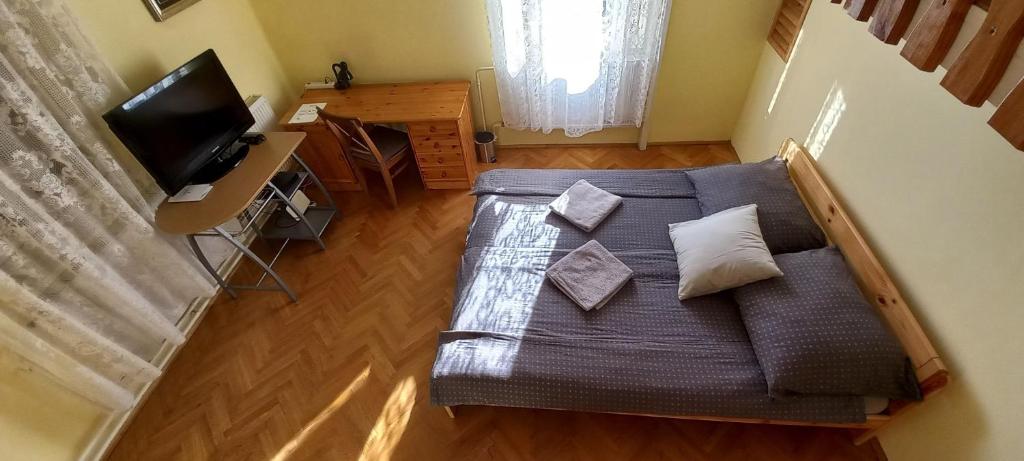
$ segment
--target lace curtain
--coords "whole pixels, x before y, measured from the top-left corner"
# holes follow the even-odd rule
[[[645,106],[652,79],[657,71],[669,8],[669,0],[487,0],[490,32],[502,115],[505,126],[516,129],[540,130],[547,134],[554,129],[564,129],[567,136],[576,137],[611,126],[640,126],[643,120]]]
[[[142,386],[160,374],[150,362],[164,342],[180,343],[185,339],[175,324],[193,298],[212,294],[213,286],[181,243],[155,232],[153,221],[154,206],[163,197],[150,178],[111,141],[100,114],[128,96],[126,88],[104,63],[79,29],[73,14],[61,0],[0,0],[0,259],[0,346],[10,349],[76,393],[114,410],[130,408]]]

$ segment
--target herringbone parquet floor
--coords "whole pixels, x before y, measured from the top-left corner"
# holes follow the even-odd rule
[[[460,408],[454,421],[428,403],[428,378],[439,332],[449,321],[455,274],[474,200],[463,191],[423,192],[414,173],[404,174],[399,186],[400,210],[390,210],[380,198],[357,193],[338,194],[344,216],[327,230],[328,249],[320,253],[313,244],[296,244],[280,261],[282,275],[299,292],[300,302],[291,305],[283,295],[249,292],[234,300],[222,295],[184,348],[111,455],[113,460],[387,460],[535,459],[546,460],[846,460],[879,459],[872,447],[854,447],[844,432],[835,430],[747,425],[518,409]],[[613,168],[655,168],[693,166],[736,161],[728,146],[661,146],[642,152],[626,147],[502,149],[499,167]],[[252,277],[253,268],[244,265],[235,277]]]

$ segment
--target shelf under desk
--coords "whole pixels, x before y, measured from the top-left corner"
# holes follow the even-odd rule
[[[251,146],[250,151],[240,164],[221,179],[212,184],[213,188],[203,200],[195,202],[162,203],[156,211],[156,226],[165,232],[173,234],[196,234],[221,225],[241,214],[259,195],[266,185],[282,167],[307,135],[300,132],[273,132],[265,134],[268,139],[262,144]]]
[[[297,300],[296,294],[272,268],[291,240],[313,240],[324,250],[325,245],[321,237],[327,226],[338,213],[336,205],[322,182],[294,152],[306,135],[302,133],[266,132],[267,141],[252,147],[247,157],[229,173],[213,184],[213,188],[205,198],[196,202],[162,203],[155,214],[157,227],[168,233],[185,235],[190,246],[202,265],[228,294],[236,298],[236,290],[283,290],[293,301]],[[212,266],[196,241],[196,237],[219,237],[228,241],[264,271],[254,285],[233,285],[224,280]],[[282,245],[269,262],[259,257],[240,240],[252,225],[260,239],[283,239]],[[290,200],[308,178],[318,187],[327,201],[327,205],[311,206],[300,215]],[[272,181],[290,157],[304,170],[298,173],[298,182],[282,191]],[[243,215],[247,219],[238,235],[223,229],[223,224]],[[276,286],[266,286],[261,283],[268,275],[275,280]],[[254,201],[262,201],[253,216],[250,211]],[[295,221],[287,226],[278,225],[283,218]],[[260,223],[262,213],[270,213],[265,222]],[[293,218],[288,212],[289,208],[298,218]]]

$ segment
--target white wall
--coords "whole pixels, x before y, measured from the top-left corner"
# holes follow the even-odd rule
[[[1024,311],[1024,153],[1014,149],[985,123],[995,109],[990,103],[981,108],[965,107],[938,85],[944,70],[931,74],[917,70],[899,56],[899,48],[883,44],[868,33],[866,24],[851,20],[840,6],[815,0],[805,24],[802,37],[788,68],[767,45],[733,141],[742,161],[760,160],[774,153],[784,138],[791,137],[808,146],[817,157],[820,167],[898,283],[952,371],[952,384],[941,394],[893,424],[879,436],[891,460],[1016,460],[1024,457],[1024,400],[1021,396]]]

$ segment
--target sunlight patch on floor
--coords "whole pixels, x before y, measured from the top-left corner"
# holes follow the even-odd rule
[[[385,461],[389,460],[404,432],[410,418],[416,395],[416,386],[415,379],[410,376],[399,382],[388,398],[381,413],[369,435],[359,458],[360,461]]]
[[[350,399],[353,394],[363,386],[370,373],[370,367],[367,366],[336,398],[305,426],[270,459],[273,461],[285,461],[295,452],[310,435],[326,422],[326,420]]]

